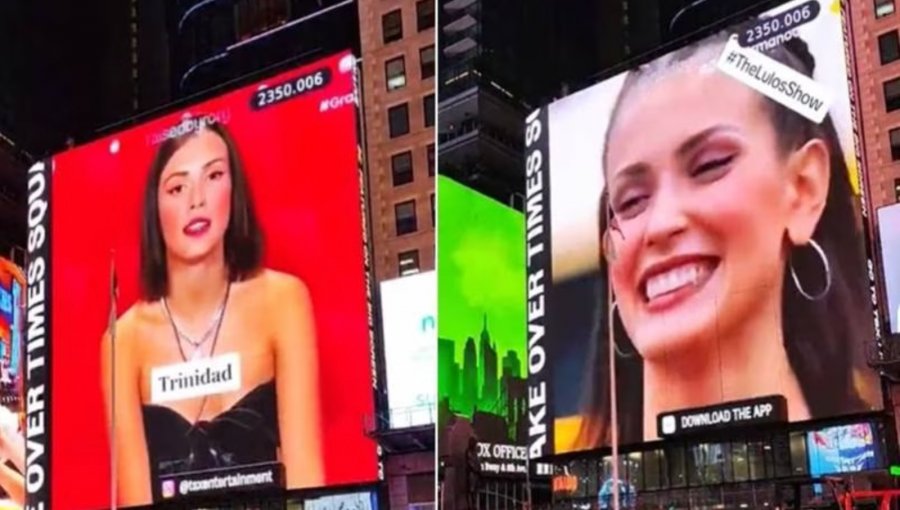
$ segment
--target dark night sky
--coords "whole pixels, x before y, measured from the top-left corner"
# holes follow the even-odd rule
[[[98,129],[133,115],[129,28],[130,1],[126,0],[2,0],[0,4],[0,109],[0,130],[37,157],[60,150],[69,136],[80,142],[90,139]],[[601,0],[592,8],[590,0],[576,2],[580,9],[565,9],[574,15],[556,21],[567,31],[584,34],[577,46],[592,47],[601,54],[589,57],[600,61],[594,66],[602,68],[615,63],[603,61],[606,54],[614,61],[623,58],[610,36],[622,38],[627,35],[610,29],[621,21],[620,15],[599,8]],[[709,0],[692,14],[687,25],[700,25],[722,15],[722,8],[727,2],[732,12],[760,0],[740,0],[736,1]],[[659,15],[645,27],[633,26],[644,34],[649,27],[665,32],[662,26],[688,0],[658,0]],[[632,55],[646,51],[638,41],[644,38],[630,33]],[[647,12],[648,0],[631,0],[638,12]],[[584,25],[584,20],[595,20],[595,29]],[[643,17],[632,11],[632,23]],[[156,77],[141,75],[143,83]],[[657,37],[649,37],[647,42],[658,43]],[[557,69],[555,74],[569,74]]]
[[[0,85],[12,111],[4,116],[8,124],[1,127],[11,138],[37,157],[60,149],[69,135],[80,140],[97,128],[130,111],[130,101],[126,95],[130,90],[128,23],[128,2],[121,0],[81,0],[76,2],[59,0],[6,0],[0,11],[0,33],[4,34],[0,54],[3,70],[0,76]]]
[[[0,109],[0,129],[38,158],[62,149],[70,136],[79,144],[94,138],[98,130],[134,116],[133,99],[137,91],[141,98],[140,110],[151,110],[172,100],[168,90],[169,77],[165,70],[168,53],[165,36],[145,46],[142,42],[151,39],[143,31],[139,36],[139,84],[145,90],[136,91],[131,62],[131,0],[0,0]],[[285,36],[274,37],[254,46],[250,54],[237,56],[202,88],[219,84],[292,56],[308,53],[314,58],[325,52],[358,47],[356,5],[302,25],[301,29]],[[291,4],[298,15],[321,8],[320,0],[292,0]],[[165,0],[138,0],[138,15],[160,11]],[[164,83],[157,92],[146,89]]]

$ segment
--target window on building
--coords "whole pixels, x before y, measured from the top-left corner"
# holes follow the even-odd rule
[[[403,35],[402,18],[402,13],[400,9],[397,9],[382,16],[383,43],[386,44],[402,39]]]
[[[732,445],[731,451],[732,463],[733,481],[738,482],[744,482],[749,480],[748,450],[746,442],[733,442]]]
[[[722,445],[717,443],[708,443],[692,446],[688,452],[687,461],[690,485],[698,485],[717,484],[722,482],[724,458]]]
[[[573,477],[573,481],[571,486],[575,489],[568,494],[572,498],[583,498],[588,496],[586,484],[588,465],[589,461],[585,459],[574,459],[567,462],[565,466],[565,470],[569,476]]]
[[[896,161],[900,160],[900,127],[889,130],[889,137],[891,152],[892,160]]]
[[[626,471],[628,484],[634,489],[641,491],[644,489],[644,481],[642,455],[641,452],[633,452],[628,454],[625,460]]]
[[[423,80],[434,76],[435,72],[435,47],[433,45],[420,49],[420,65],[421,77]]]
[[[431,219],[432,227],[436,226],[435,225],[436,218],[435,211],[435,195],[433,192],[430,196],[431,214]]]
[[[686,487],[687,481],[685,463],[685,451],[683,447],[676,446],[665,451],[666,458],[668,459],[668,473],[670,473],[670,483],[672,487]]]
[[[429,29],[434,27],[435,17],[435,13],[434,8],[435,4],[434,0],[421,0],[416,3],[417,19],[417,28],[419,32]]]
[[[900,78],[896,78],[889,81],[884,82],[883,86],[885,99],[885,107],[888,112],[894,111],[900,108]]]
[[[897,30],[893,30],[883,34],[878,37],[878,44],[881,64],[887,64],[900,59],[900,34]]]
[[[895,177],[894,182],[895,200],[896,202],[900,202],[900,178],[896,178]]]
[[[426,149],[427,154],[428,170],[428,175],[433,177],[435,173],[435,144],[429,144]]]
[[[734,482],[734,472],[733,457],[732,446],[730,442],[726,442],[721,444],[723,455],[723,482]]]
[[[666,488],[670,486],[669,466],[667,454],[665,450],[658,450],[658,455],[660,480],[659,484],[660,488]]]
[[[400,56],[386,61],[385,64],[386,86],[388,91],[398,90],[406,85],[405,60],[403,56]]]
[[[661,484],[660,476],[660,472],[664,465],[662,462],[662,452],[658,450],[644,452],[643,457],[644,481],[644,486],[646,490],[654,490],[664,488]]]
[[[412,159],[412,155],[410,151],[407,151],[402,153],[396,154],[391,157],[392,180],[394,186],[399,186],[413,182],[414,178]]]
[[[609,483],[612,477],[613,471],[612,461],[611,457],[603,457],[598,466],[598,491],[600,498],[601,508],[612,508],[611,500],[612,493]],[[626,474],[620,471],[620,475],[621,481],[625,481]]]
[[[408,104],[404,103],[388,109],[389,131],[390,138],[398,137],[409,133],[409,125]]]
[[[409,200],[394,205],[395,213],[395,222],[396,232],[397,236],[417,232],[417,226],[416,207],[415,200]]]
[[[790,452],[792,471],[792,475],[799,476],[808,475],[808,459],[805,434],[802,432],[792,432],[789,437],[790,447]]]
[[[772,457],[775,477],[787,477],[792,475],[792,469],[791,448],[789,435],[785,433],[775,433],[771,435]]]
[[[426,127],[434,126],[435,110],[435,97],[433,93],[423,98],[424,118],[424,123]]]
[[[400,276],[406,276],[420,272],[419,271],[419,253],[416,249],[402,252],[398,256],[398,272]]]
[[[893,14],[895,10],[894,4],[894,0],[874,0],[875,8],[875,14],[876,18],[881,18]]]
[[[597,494],[600,486],[600,465],[595,459],[591,459],[586,462],[585,471],[585,479],[583,484],[585,488],[586,493],[590,496]]]
[[[750,442],[748,445],[748,463],[750,479],[753,480],[765,479],[766,475],[765,450],[762,442]]]

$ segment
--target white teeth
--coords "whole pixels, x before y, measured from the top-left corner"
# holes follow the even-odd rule
[[[676,267],[666,272],[655,275],[647,280],[646,287],[646,296],[649,301],[659,296],[689,285],[696,285],[699,280],[703,277],[708,270],[704,265],[693,263]]]

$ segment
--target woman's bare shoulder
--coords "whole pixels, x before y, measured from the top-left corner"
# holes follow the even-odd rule
[[[255,279],[259,289],[275,299],[295,299],[299,297],[305,297],[308,293],[308,288],[303,280],[291,274],[271,269],[264,269],[259,273]]]
[[[138,342],[145,336],[143,331],[161,318],[159,307],[157,303],[150,303],[142,301],[138,301],[130,307],[116,320],[115,327],[116,343],[123,345],[133,345]]]

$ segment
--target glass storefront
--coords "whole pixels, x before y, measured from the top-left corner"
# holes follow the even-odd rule
[[[786,508],[797,508],[798,495],[801,508],[812,508],[833,499],[828,488],[808,483],[812,477],[830,476],[885,468],[885,448],[876,423],[865,422],[800,430],[775,430],[763,432],[741,432],[738,437],[718,437],[684,441],[646,444],[644,449],[619,452],[620,508],[641,509],[752,509],[773,508],[780,503]],[[554,509],[604,510],[612,507],[613,491],[613,462],[611,457],[587,453],[555,462]]]

